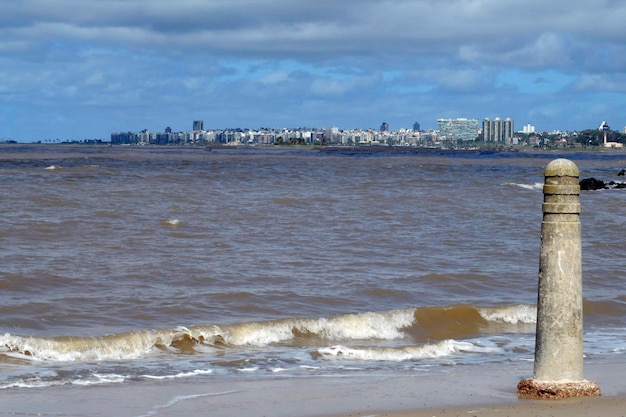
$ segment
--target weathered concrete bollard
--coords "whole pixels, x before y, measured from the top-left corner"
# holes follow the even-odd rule
[[[539,399],[553,399],[584,396],[600,396],[600,390],[597,384],[583,379],[583,330],[582,263],[579,187],[579,170],[574,163],[566,159],[555,159],[545,167],[543,215],[541,230],[541,239],[534,373],[533,379],[523,379],[517,386],[520,398]]]

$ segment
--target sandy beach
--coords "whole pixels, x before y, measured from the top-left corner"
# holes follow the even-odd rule
[[[626,382],[623,377],[626,367],[626,363],[607,363],[586,367],[586,378],[598,382],[604,394],[600,397],[574,398],[563,400],[522,400],[517,398],[514,387],[498,385],[498,376],[493,374],[491,370],[477,375],[472,388],[448,386],[448,404],[440,404],[446,394],[441,391],[443,380],[430,381],[429,394],[436,394],[424,401],[424,407],[393,411],[385,410],[337,414],[332,417],[353,417],[357,416],[378,417],[465,417],[469,416],[486,417],[506,417],[510,416],[533,417],[580,417],[585,416],[626,417]],[[468,383],[469,375],[464,374],[464,381]],[[509,374],[501,382],[510,381]],[[491,399],[488,392],[490,387],[492,391]],[[464,405],[454,405],[463,401]],[[502,373],[507,373],[503,368]]]
[[[626,362],[595,364],[586,369],[586,379],[597,381],[604,393],[601,398],[582,398],[554,401],[518,400],[516,393],[516,383],[532,371],[532,363],[519,363],[500,369],[485,367],[457,367],[446,373],[439,369],[435,372],[401,376],[377,375],[361,376],[289,378],[270,376],[265,380],[250,381],[235,378],[216,380],[209,377],[166,380],[145,380],[128,383],[93,386],[61,386],[43,389],[9,389],[0,395],[0,416],[33,415],[98,416],[137,417],[183,415],[188,416],[213,416],[333,417],[377,416],[400,417],[467,416],[624,416],[626,412],[626,382],[623,376],[626,369]]]
[[[626,397],[597,397],[592,398],[552,401],[528,401],[512,404],[467,407],[437,408],[388,413],[384,412],[376,415],[387,417],[465,417],[469,416],[490,417],[511,417],[515,416],[524,417],[580,417],[584,416],[621,417],[626,416]],[[359,416],[362,414],[347,414],[343,416]]]

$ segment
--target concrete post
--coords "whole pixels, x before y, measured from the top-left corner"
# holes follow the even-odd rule
[[[583,336],[581,227],[579,218],[580,210],[579,191],[579,170],[574,163],[566,159],[555,159],[545,167],[543,218],[541,232],[540,259],[534,372],[534,379],[523,379],[518,385],[518,394],[523,398],[563,398],[575,396],[600,396],[599,387],[594,383],[583,379]]]

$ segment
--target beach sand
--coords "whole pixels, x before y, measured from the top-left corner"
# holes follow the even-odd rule
[[[598,383],[603,393],[603,397],[560,400],[521,400],[517,398],[516,386],[520,379],[532,376],[532,362],[502,365],[498,368],[485,366],[452,366],[447,369],[399,376],[371,375],[320,376],[283,378],[278,375],[268,375],[267,379],[214,378],[210,376],[164,380],[143,380],[99,386],[68,386],[10,389],[0,392],[0,416],[33,415],[129,417],[167,416],[266,417],[363,417],[504,416],[626,416],[626,362],[597,364],[585,368],[585,377]]]
[[[439,408],[393,412],[384,412],[374,415],[384,417],[506,417],[597,417],[626,417],[626,397],[596,397],[594,398],[574,399],[555,401],[528,401],[512,404],[467,407]],[[335,417],[348,417],[365,416],[365,414],[346,414]]]

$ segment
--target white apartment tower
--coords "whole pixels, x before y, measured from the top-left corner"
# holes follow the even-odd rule
[[[438,124],[438,131],[439,137],[443,140],[461,140],[470,141],[475,140],[478,135],[478,120],[476,119],[459,118],[453,119],[444,119],[442,118],[437,120]]]

